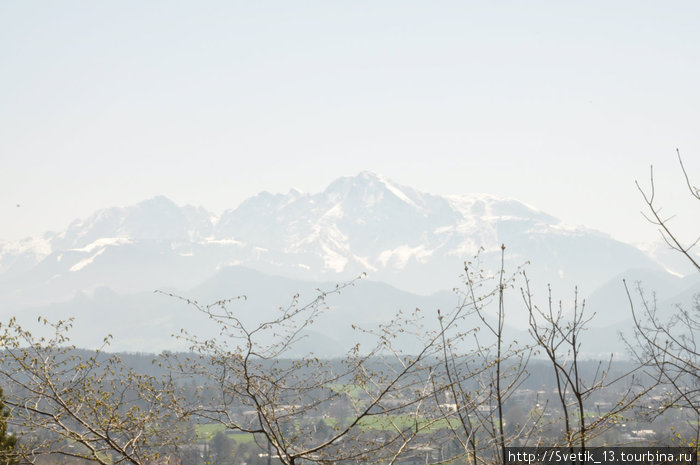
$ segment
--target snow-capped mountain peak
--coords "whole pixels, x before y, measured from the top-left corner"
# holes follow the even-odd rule
[[[481,246],[496,253],[502,243],[508,244],[511,262],[520,264],[528,259],[536,264],[546,282],[562,281],[567,285],[593,285],[620,268],[656,266],[648,257],[634,248],[598,233],[564,225],[556,218],[516,200],[482,194],[438,195],[421,192],[369,170],[334,180],[320,193],[304,193],[294,188],[284,193],[261,192],[217,217],[201,207],[178,206],[162,195],[131,206],[102,209],[85,219],[73,221],[64,232],[47,234],[44,239],[2,246],[0,277],[25,275],[38,286],[48,280],[56,287],[67,286],[73,296],[76,284],[85,288],[109,284],[111,270],[119,270],[119,287],[153,290],[155,282],[166,284],[188,283],[227,265],[240,264],[268,273],[313,279],[343,280],[367,270],[373,278],[415,291],[428,292],[453,287],[463,265]]]
[[[402,202],[413,208],[420,210],[424,208],[422,194],[409,187],[402,186],[379,174],[369,171],[364,171],[353,177],[341,177],[330,184],[324,192],[330,202],[347,202],[358,203],[366,207],[373,207],[383,201],[391,202],[397,200]]]

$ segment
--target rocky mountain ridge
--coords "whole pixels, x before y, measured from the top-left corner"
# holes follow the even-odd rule
[[[507,244],[509,261],[514,264],[530,261],[547,282],[594,287],[627,268],[656,268],[656,264],[640,250],[595,231],[567,226],[554,217],[518,201],[483,195],[444,196],[422,193],[368,171],[356,176],[336,179],[322,193],[306,194],[292,189],[286,194],[260,193],[218,216],[201,207],[179,207],[165,197],[157,197],[129,207],[103,209],[83,220],[76,220],[64,231],[14,244],[3,244],[0,254],[0,282],[21,278],[36,282],[71,281],[74,274],[100,275],[101,267],[116,267],[150,270],[151,282],[192,286],[225,265],[243,265],[265,272],[306,279],[345,279],[366,271],[372,279],[387,282],[397,287],[425,293],[452,288],[465,262],[483,247],[486,255],[496,253],[501,243]],[[84,282],[88,288],[112,283],[88,279]],[[178,270],[184,267],[192,274],[192,281],[178,275]],[[129,291],[129,283],[116,286]]]

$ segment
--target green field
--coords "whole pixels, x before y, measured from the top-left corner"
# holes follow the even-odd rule
[[[360,386],[353,384],[332,384],[328,386],[332,391],[339,393],[343,393],[355,400],[357,400],[364,394],[364,390]]]
[[[416,427],[415,417],[411,415],[394,415],[389,417],[383,416],[372,416],[363,418],[358,425],[361,430],[366,431],[380,431],[385,430],[389,431],[404,430]],[[421,433],[434,431],[451,427],[456,428],[460,427],[458,419],[447,420],[443,419],[436,421],[419,418],[417,426]],[[201,424],[196,426],[195,431],[199,439],[206,441],[211,441],[216,434],[221,431],[225,431],[224,425],[218,424]],[[254,434],[246,433],[239,433],[228,431],[226,434],[240,444],[254,441]],[[343,427],[337,420],[330,418],[326,418],[323,422],[332,427]]]

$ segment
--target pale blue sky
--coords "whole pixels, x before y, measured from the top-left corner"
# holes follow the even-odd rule
[[[700,185],[700,6],[698,2],[463,2],[363,1],[147,2],[31,2],[22,0],[0,2],[0,239],[15,239],[62,227],[102,206],[127,205],[162,193],[178,203],[200,204],[218,213],[263,190],[285,191],[292,187],[318,192],[336,177],[373,169],[401,183],[434,193],[484,192],[521,199],[569,222],[599,229],[627,242],[655,239],[654,229],[643,222],[633,180],[647,177],[649,164],[655,164],[669,214],[687,208],[674,155],[676,146],[683,151],[689,169]],[[687,233],[698,230],[697,208],[676,221]]]

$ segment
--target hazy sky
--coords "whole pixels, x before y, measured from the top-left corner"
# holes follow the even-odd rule
[[[131,204],[162,193],[178,203],[200,204],[218,213],[261,191],[320,190],[337,177],[369,169],[418,189],[435,193],[483,192],[520,199],[576,225],[587,225],[629,242],[655,239],[654,228],[642,221],[634,179],[647,180],[649,165],[655,164],[659,193],[668,213],[678,213],[677,226],[689,234],[700,229],[698,207],[686,202],[674,150],[680,147],[690,173],[700,183],[700,2],[582,2],[298,1],[30,2],[0,1],[0,239],[8,240],[65,228],[72,219],[86,216],[99,207]]]

